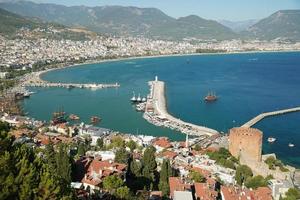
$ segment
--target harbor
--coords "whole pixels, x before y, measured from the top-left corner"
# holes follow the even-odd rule
[[[173,116],[168,113],[166,104],[165,95],[165,83],[162,81],[158,81],[158,77],[155,77],[155,81],[150,81],[149,83],[150,89],[150,93],[147,97],[144,115],[143,115],[146,120],[151,123],[157,126],[163,126],[174,130],[179,131],[188,135],[201,136],[212,136],[220,134],[218,131],[207,127],[196,125],[191,123],[185,122]]]

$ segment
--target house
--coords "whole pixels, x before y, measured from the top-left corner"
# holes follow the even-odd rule
[[[175,199],[174,198],[175,191],[191,191],[192,185],[187,183],[183,183],[185,182],[179,177],[169,177],[169,181],[170,197],[171,199]],[[178,194],[179,196],[181,195],[179,194]]]
[[[221,186],[221,194],[222,200],[237,200],[235,199],[244,200],[272,200],[272,194],[270,189],[266,187],[260,187],[255,190],[244,189],[240,187],[226,186]]]
[[[275,200],[279,200],[280,196],[285,197],[285,193],[291,188],[293,188],[293,186],[290,182],[286,180],[281,180],[273,179],[268,181],[268,185],[271,190],[272,195],[274,199]]]
[[[174,196],[173,200],[193,200],[192,192],[188,191],[174,191]]]
[[[117,175],[122,178],[125,178],[125,175],[127,166],[124,164],[116,163],[110,160],[106,160],[104,161],[100,159],[94,159],[88,158],[88,162],[86,163],[89,163],[87,168],[84,172],[84,176],[81,180],[81,181],[86,189],[88,186],[92,189],[94,189],[99,190],[102,182],[105,177],[116,174]]]
[[[90,136],[92,140],[91,144],[92,146],[96,146],[97,144],[97,140],[106,135],[110,134],[112,131],[109,129],[102,128],[94,126],[82,124],[79,127],[78,132],[80,136],[86,136],[84,135]]]
[[[195,190],[195,194],[196,200],[215,200],[217,198],[218,194],[218,192],[214,190],[215,189],[211,187],[209,183],[194,183]]]
[[[153,143],[153,146],[156,148],[157,152],[160,152],[165,149],[173,147],[172,146],[172,145],[168,138],[166,137],[161,137],[157,138]]]

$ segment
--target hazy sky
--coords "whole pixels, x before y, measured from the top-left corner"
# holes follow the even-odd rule
[[[212,19],[224,19],[236,21],[241,20],[254,19],[258,19],[263,18],[268,16],[274,12],[283,9],[300,9],[300,0],[33,0],[37,2],[62,4],[70,6],[73,5],[99,6],[108,5],[122,5],[127,6],[148,7],[152,7],[159,8],[167,14],[174,17],[179,17],[194,14],[198,15],[205,18]]]

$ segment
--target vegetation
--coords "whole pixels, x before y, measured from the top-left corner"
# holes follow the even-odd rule
[[[220,148],[219,151],[215,152],[208,152],[207,154],[210,158],[211,159],[216,160],[216,163],[227,168],[235,169],[236,164],[238,164],[238,160],[232,156],[228,150],[224,148]]]
[[[256,189],[259,187],[266,187],[268,185],[268,181],[274,177],[271,175],[270,175],[265,178],[263,176],[257,175],[259,176],[255,176],[247,179],[245,183],[245,186],[249,188]]]
[[[125,145],[130,149],[131,153],[132,152],[138,147],[137,143],[135,141],[131,140]]]
[[[298,189],[294,188],[291,188],[285,193],[286,197],[282,199],[284,200],[298,200],[300,197],[300,191]]]
[[[169,177],[173,175],[173,170],[172,168],[169,160],[163,160],[162,166],[161,167],[159,183],[159,189],[161,190],[164,197],[168,197],[169,195]]]
[[[286,172],[290,171],[288,169],[284,167],[283,163],[279,160],[278,160],[273,156],[268,157],[265,161],[265,162],[269,167],[269,169],[274,170],[277,168],[275,167],[279,167],[279,168],[282,172]]]
[[[73,193],[70,187],[70,176],[71,168],[70,159],[67,153],[67,147],[61,145],[57,153],[54,149],[48,146],[43,153],[46,157],[38,156],[36,152],[31,148],[25,145],[13,144],[14,138],[8,134],[9,128],[7,124],[0,122],[0,172],[1,170],[0,179],[0,199],[73,199]]]
[[[205,182],[205,177],[200,173],[196,171],[191,171],[189,175],[189,176],[193,181],[198,182],[200,183]]]
[[[241,185],[247,181],[247,179],[252,177],[253,175],[251,168],[250,168],[246,165],[239,165],[236,170],[236,173],[235,178],[237,182],[237,184]]]
[[[219,49],[196,49],[196,53],[222,53],[227,52],[227,50]]]
[[[129,154],[124,147],[122,147],[118,149],[115,154],[115,162],[122,163],[127,165],[128,164]]]

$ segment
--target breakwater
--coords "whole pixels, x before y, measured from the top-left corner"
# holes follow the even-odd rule
[[[157,76],[155,81],[150,81],[149,83],[150,89],[150,93],[148,94],[145,111],[144,116],[145,119],[154,125],[167,127],[181,132],[189,135],[202,136],[211,136],[219,134],[219,132],[213,129],[208,128],[203,126],[196,125],[191,123],[185,122],[173,116],[168,113],[166,104],[165,95],[165,83],[162,81],[158,81]]]
[[[247,127],[247,128],[251,127],[260,121],[267,117],[279,115],[281,115],[293,112],[298,112],[300,111],[300,107],[296,107],[294,108],[286,109],[274,111],[272,112],[268,112],[260,114],[243,125],[241,126],[243,127]]]

